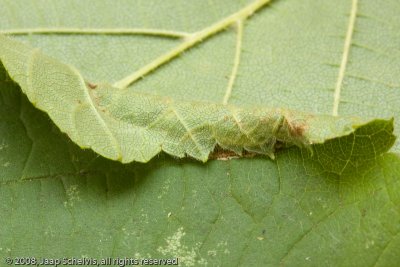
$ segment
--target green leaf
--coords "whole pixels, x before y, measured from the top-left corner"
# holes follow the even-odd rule
[[[399,262],[400,200],[400,160],[398,155],[385,152],[394,144],[393,127],[398,134],[399,92],[399,4],[394,0],[382,3],[368,0],[312,1],[279,0],[273,1],[117,1],[0,1],[0,33],[13,36],[0,38],[0,103],[0,257],[95,257],[177,258],[183,266],[395,266]],[[91,119],[105,109],[109,131],[120,131],[126,125],[139,128],[156,117],[155,112],[179,111],[202,139],[200,148],[188,137],[167,152],[180,157],[187,153],[197,159],[218,159],[205,163],[160,154],[147,163],[120,164],[78,147],[92,147],[96,152],[113,159],[120,158],[115,148],[120,146],[122,161],[146,161],[160,151],[156,144],[166,144],[190,133],[172,117],[163,117],[164,125],[156,123],[151,132],[137,136],[147,141],[119,138],[116,143],[110,142],[104,126]],[[97,111],[86,117],[78,130],[69,119],[78,98],[83,103],[94,101]],[[242,117],[251,138],[237,128],[239,124],[224,125],[221,117],[233,122],[235,112]],[[217,150],[210,154],[216,142],[243,155],[239,160],[230,152]],[[264,154],[275,154],[275,161],[246,152],[242,148]],[[279,140],[299,147],[282,147]],[[258,125],[264,118],[269,118],[264,128]],[[30,102],[47,113],[38,112]],[[397,142],[391,152],[399,152]],[[174,137],[171,130],[178,130],[179,135]],[[377,119],[395,117],[394,121]]]
[[[74,257],[79,258],[133,257],[140,258],[179,258],[180,265],[189,266],[230,266],[234,265],[253,266],[302,266],[326,264],[332,266],[395,266],[399,260],[400,202],[400,159],[398,155],[388,154],[369,159],[367,167],[354,157],[348,164],[352,167],[343,169],[330,160],[328,165],[323,155],[329,156],[338,152],[326,148],[340,148],[351,139],[355,151],[363,151],[365,135],[362,128],[351,138],[344,137],[330,141],[329,145],[314,149],[320,156],[312,158],[307,150],[293,148],[279,152],[275,161],[260,157],[226,161],[214,160],[205,165],[191,160],[181,161],[162,156],[146,164],[123,164],[98,157],[93,153],[79,149],[51,123],[46,115],[38,111],[8,83],[2,82],[0,116],[6,119],[0,124],[1,148],[0,166],[1,170],[0,195],[1,230],[0,253],[2,258],[28,256],[52,258]],[[386,122],[389,132],[391,124]]]
[[[321,143],[328,139],[345,135],[353,131],[355,119],[322,116],[306,113],[292,112],[286,109],[261,107],[245,108],[227,104],[231,96],[241,57],[243,34],[243,23],[255,12],[270,1],[266,0],[253,2],[232,14],[192,34],[186,34],[180,44],[155,60],[117,82],[112,86],[106,83],[94,84],[86,82],[77,69],[46,56],[37,50],[3,37],[0,38],[0,59],[13,80],[17,82],[34,105],[47,112],[55,123],[75,142],[83,148],[91,148],[102,156],[127,163],[133,161],[147,162],[162,150],[174,156],[182,158],[188,155],[205,162],[217,144],[225,149],[232,150],[241,155],[244,150],[273,156],[276,142],[306,146],[316,143]],[[195,101],[175,101],[168,97],[157,97],[126,89],[134,82],[198,43],[236,22],[237,39],[232,71],[225,94],[221,104],[214,104]],[[333,115],[337,115],[340,96],[349,49],[349,39],[353,36],[356,7],[353,6],[342,59],[345,65],[340,68],[333,101]],[[71,29],[69,33],[101,33],[100,29],[91,32],[80,29]],[[29,31],[35,33],[57,32],[57,29],[39,29]],[[25,33],[22,31],[8,31],[8,33]],[[65,29],[60,28],[59,33],[69,32]],[[156,34],[154,30],[147,34]],[[162,30],[159,35],[166,32]]]
[[[107,84],[87,84],[77,70],[44,55],[37,50],[0,36],[0,59],[13,80],[17,82],[33,104],[40,109],[48,112],[53,121],[75,142],[83,148],[91,148],[102,156],[125,163],[133,161],[147,162],[162,150],[174,156],[182,158],[187,155],[206,162],[217,144],[224,149],[232,150],[241,155],[243,150],[269,155],[273,158],[276,143],[295,144],[301,147],[310,147],[311,144],[322,143],[327,140],[349,134],[355,129],[355,122],[361,123],[360,120],[295,112],[281,109],[255,108],[242,108],[224,104],[215,104],[204,102],[174,101],[170,98],[153,96],[117,88]]]
[[[309,0],[302,2],[291,0],[276,0],[258,10],[244,21],[242,39],[238,42],[238,29],[233,25],[186,50],[178,56],[132,84],[129,88],[133,91],[165,96],[178,100],[205,101],[222,104],[227,91],[230,78],[235,78],[228,103],[237,106],[264,106],[289,109],[321,114],[333,114],[335,94],[339,96],[338,115],[387,118],[399,114],[398,98],[399,77],[397,73],[400,63],[394,59],[398,57],[398,38],[397,2],[392,0],[383,5],[370,1],[343,0],[339,2],[319,3]],[[0,11],[1,31],[40,49],[46,54],[78,69],[84,78],[93,83],[116,83],[169,52],[185,41],[185,37],[199,32],[240,11],[254,1],[216,1],[212,3],[191,1],[150,4],[146,1],[124,2],[117,5],[103,1],[76,4],[60,1],[50,4],[38,0],[27,3],[22,2],[4,3]],[[238,43],[241,49],[236,75],[232,75]],[[350,48],[346,42],[349,28],[355,30],[350,36]],[[345,71],[345,76],[339,79],[340,70]],[[350,14],[356,13],[355,20],[350,20]],[[174,38],[166,38],[165,30]],[[125,14],[116,19],[116,14]]]

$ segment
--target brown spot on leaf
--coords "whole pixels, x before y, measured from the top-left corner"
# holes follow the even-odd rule
[[[87,86],[91,89],[96,89],[97,87],[97,85],[89,82],[87,82]]]
[[[232,151],[228,150],[226,150],[218,146],[217,145],[213,152],[209,155],[209,159],[220,160],[228,160],[234,158],[251,158],[257,155],[256,153],[247,151],[243,151],[242,154],[243,155],[238,155],[238,154]]]
[[[301,137],[303,136],[305,131],[307,128],[306,124],[305,123],[301,123],[292,121],[293,122],[287,121],[289,132],[291,136],[296,137]]]

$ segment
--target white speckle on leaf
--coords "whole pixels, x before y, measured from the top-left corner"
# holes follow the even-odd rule
[[[5,142],[4,139],[0,145],[0,150],[2,150],[6,148],[8,148],[8,146]]]
[[[367,240],[367,242],[365,244],[365,248],[368,249],[373,246],[374,246],[374,241],[372,240]]]
[[[166,238],[165,240],[167,244],[163,247],[160,247],[156,250],[159,252],[163,255],[168,255],[173,257],[177,257],[179,260],[179,262],[187,266],[195,266],[197,256],[194,248],[191,248],[191,249],[186,246],[182,244],[182,238],[187,234],[183,231],[183,227],[181,227],[171,236]]]
[[[71,185],[66,191],[67,199],[68,199],[67,203],[65,202],[64,201],[64,206],[68,203],[71,207],[73,206],[75,202],[80,201],[81,201],[79,194],[78,185]]]
[[[217,255],[217,251],[215,250],[211,250],[206,253],[210,256],[216,257],[215,256]]]
[[[3,165],[3,167],[7,167],[10,166],[10,162],[5,162]]]
[[[141,209],[141,213],[142,212],[140,216],[141,217],[141,221],[146,224],[150,223],[149,222],[149,218],[147,213],[144,213],[144,209]]]
[[[48,236],[54,237],[56,234],[55,230],[51,227],[49,227],[51,226],[47,227],[44,233],[47,237]]]
[[[206,259],[202,258],[196,262],[200,265],[208,265],[208,263]]]
[[[217,247],[220,247],[225,246],[226,248],[227,244],[227,241],[220,241],[217,245]]]
[[[158,194],[158,199],[162,199],[161,198],[169,193],[170,185],[170,180],[168,180],[170,179],[166,180],[164,185],[163,185],[161,194],[159,196]]]

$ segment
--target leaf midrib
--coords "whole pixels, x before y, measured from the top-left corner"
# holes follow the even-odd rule
[[[166,53],[160,56],[136,71],[114,83],[114,87],[123,89],[128,87],[136,81],[173,59],[177,56],[208,38],[233,25],[237,25],[237,40],[236,49],[232,72],[229,81],[222,103],[227,104],[229,98],[231,94],[233,86],[237,73],[240,56],[242,32],[243,32],[243,22],[261,8],[273,0],[257,0],[238,11],[222,19],[211,25],[193,33],[156,29],[126,28],[107,29],[97,28],[33,28],[0,30],[0,34],[13,35],[38,34],[69,34],[92,35],[150,35],[171,38],[178,38],[184,41]]]
[[[219,32],[234,24],[245,20],[252,15],[258,10],[264,6],[272,0],[258,0],[225,18],[185,38],[183,42],[177,46],[166,53],[162,55],[140,69],[120,80],[113,84],[113,86],[119,88],[124,89],[128,87],[133,83],[176,57],[177,56],[201,42],[209,38]]]
[[[240,59],[244,21],[255,12],[272,0],[257,0],[238,11],[197,32],[191,33],[186,32],[161,29],[141,28],[82,28],[54,27],[14,29],[0,30],[0,34],[11,35],[42,34],[65,34],[88,35],[147,35],[184,40],[179,45],[127,76],[114,83],[114,87],[125,89],[146,75],[172,60],[177,56],[215,34],[228,27],[235,25],[237,33],[236,46],[232,70],[222,102],[226,106],[232,93],[232,89],[237,75]],[[352,0],[346,34],[344,42],[341,63],[339,68],[334,91],[332,114],[334,116],[339,116],[338,112],[345,73],[348,65],[358,7],[358,0]]]

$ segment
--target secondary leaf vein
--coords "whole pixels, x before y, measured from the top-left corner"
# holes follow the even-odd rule
[[[232,92],[233,86],[236,79],[239,66],[242,47],[243,31],[243,22],[242,20],[238,20],[236,24],[237,24],[237,32],[236,45],[234,62],[232,70],[225,95],[223,99],[223,105],[227,105]]]
[[[11,35],[18,35],[41,34],[68,34],[91,35],[148,35],[165,37],[174,38],[184,38],[190,36],[190,34],[185,32],[156,29],[132,28],[110,28],[108,29],[102,28],[42,28],[26,28],[22,29],[14,29],[0,30],[0,34]]]
[[[348,59],[351,46],[355,23],[357,13],[358,1],[359,0],[352,0],[352,4],[347,32],[344,45],[342,59],[335,88],[334,96],[333,111],[333,116],[338,116],[338,109],[339,105],[342,86],[346,69],[348,63]]]
[[[239,20],[244,20],[246,19],[259,9],[271,1],[272,0],[259,0],[252,3],[235,13],[229,16],[202,30],[192,34],[186,37],[183,42],[171,50],[157,58],[151,62],[140,69],[120,80],[116,82],[113,86],[123,89],[126,88],[139,79],[176,57],[183,52],[187,50],[202,41],[206,39],[228,27]]]

